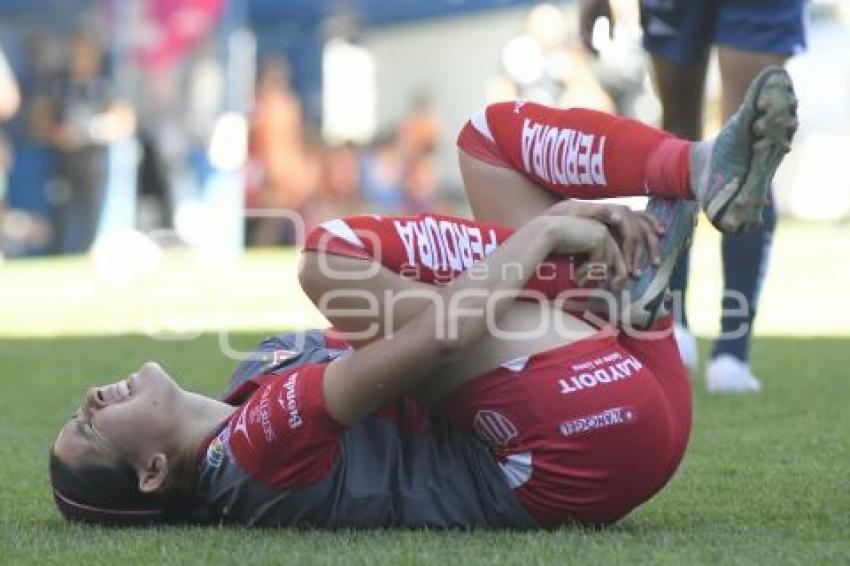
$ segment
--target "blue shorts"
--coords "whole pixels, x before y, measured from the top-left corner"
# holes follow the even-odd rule
[[[641,19],[644,46],[649,53],[675,63],[684,65],[697,63],[707,57],[710,46],[714,44],[760,53],[766,53],[791,56],[803,50],[805,46],[804,15],[804,0],[641,0]]]

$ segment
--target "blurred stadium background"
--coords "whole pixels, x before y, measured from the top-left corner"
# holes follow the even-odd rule
[[[349,0],[1,0],[0,41],[11,85],[17,88],[2,125],[0,225],[0,310],[0,335],[141,332],[173,336],[226,328],[274,328],[322,322],[291,285],[294,269],[292,252],[304,230],[327,218],[365,211],[408,213],[430,210],[467,214],[455,156],[454,137],[467,117],[487,102],[518,97],[554,104],[590,106],[658,123],[659,113],[641,46],[635,1],[614,1],[618,23],[612,39],[599,29],[600,59],[590,59],[579,46],[575,2],[540,3],[521,0],[413,1]],[[776,197],[782,216],[757,330],[769,334],[849,334],[850,326],[840,295],[849,268],[835,256],[849,241],[850,178],[840,170],[850,150],[850,57],[850,7],[847,2],[819,0],[809,3],[809,49],[788,64],[799,90],[801,126],[792,152],[778,175]],[[720,287],[717,246],[712,231],[701,229],[696,245],[701,249],[689,301],[694,330],[705,335],[716,330]],[[719,88],[715,64],[708,85],[709,130],[717,127]],[[807,295],[806,307],[791,299]]]

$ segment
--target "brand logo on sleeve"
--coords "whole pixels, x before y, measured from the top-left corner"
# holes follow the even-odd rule
[[[249,418],[251,424],[259,423],[263,432],[264,439],[269,443],[273,442],[276,438],[275,432],[271,422],[271,414],[270,399],[271,385],[267,385],[263,390],[259,403],[251,409]]]
[[[287,423],[290,429],[298,429],[303,423],[298,404],[297,395],[297,389],[298,371],[290,375],[284,383],[279,393],[277,401],[280,406],[288,415]]]
[[[254,448],[247,427],[247,412],[248,406],[244,405],[240,411],[233,425],[233,433],[243,435],[250,448]]]

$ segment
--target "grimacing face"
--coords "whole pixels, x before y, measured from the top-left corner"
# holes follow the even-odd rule
[[[158,363],[148,362],[127,378],[111,384],[89,389],[81,406],[70,420],[62,427],[54,445],[55,454],[69,466],[80,468],[89,465],[114,466],[124,461],[139,471],[143,468],[151,454],[168,451],[169,440],[180,423],[179,399],[183,391]]]

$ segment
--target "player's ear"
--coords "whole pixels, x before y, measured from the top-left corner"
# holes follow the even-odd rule
[[[155,493],[161,490],[164,486],[168,474],[169,466],[168,460],[166,455],[162,453],[156,453],[149,458],[144,468],[139,471],[139,488],[142,493]]]

